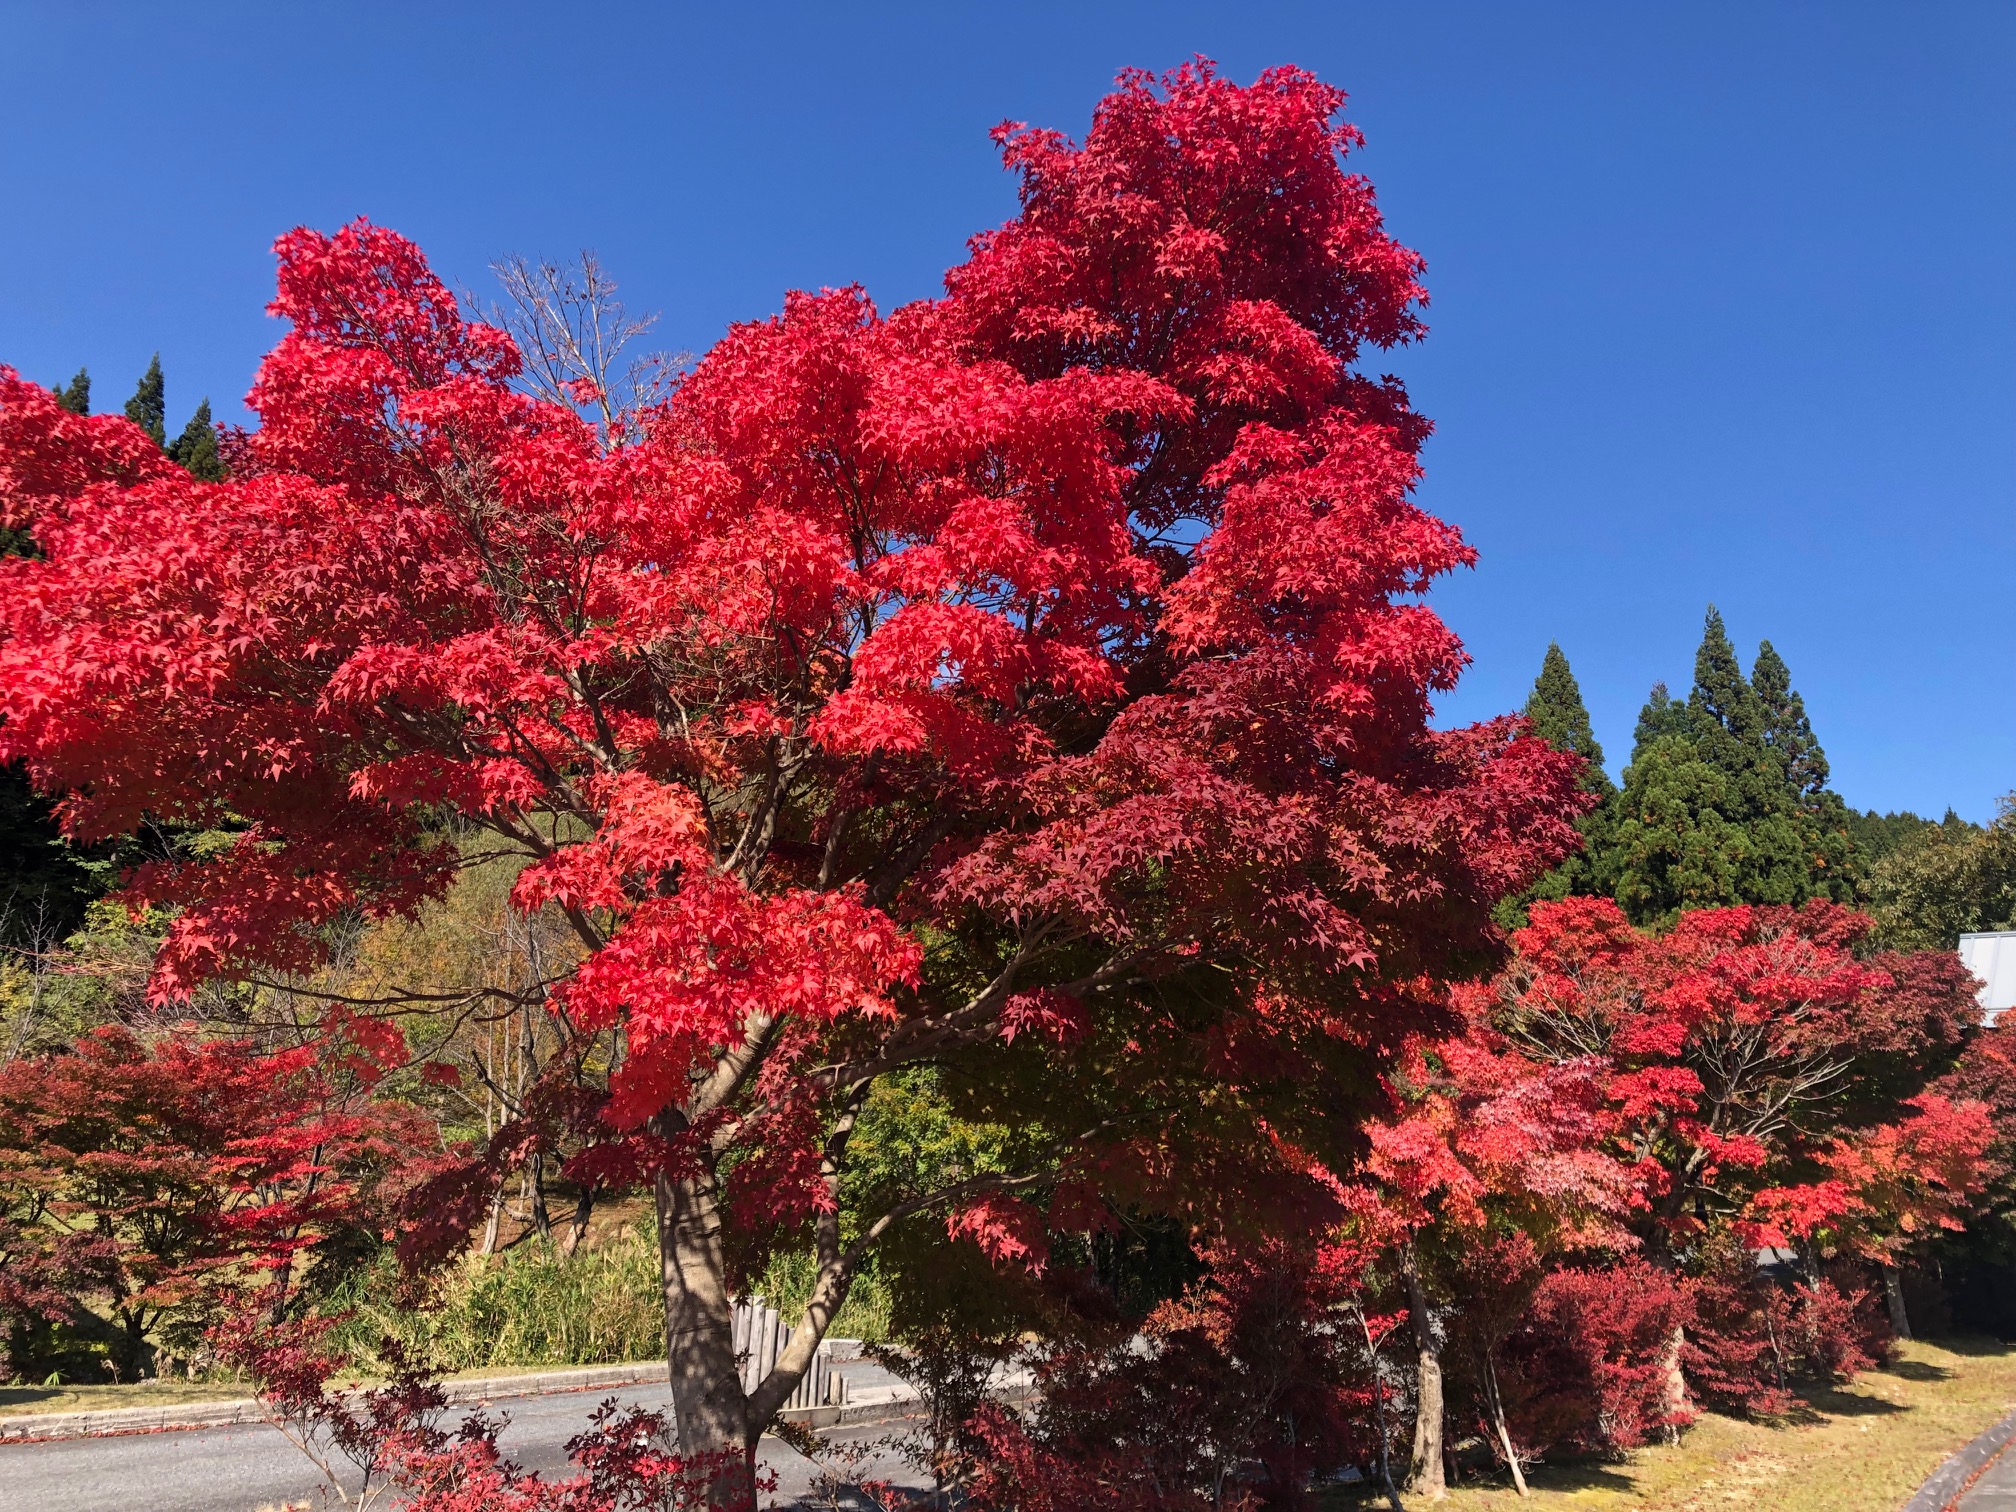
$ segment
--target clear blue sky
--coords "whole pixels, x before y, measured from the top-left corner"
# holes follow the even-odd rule
[[[168,371],[171,426],[206,392],[229,419],[275,329],[263,316],[276,234],[364,214],[417,238],[453,283],[477,284],[492,256],[598,250],[635,304],[663,311],[663,346],[704,350],[730,321],[772,313],[787,287],[861,282],[886,306],[931,293],[969,235],[1013,210],[985,131],[1006,116],[1080,132],[1115,70],[1211,55],[1242,82],[1273,62],[1299,62],[1348,90],[1390,226],[1429,260],[1431,337],[1390,360],[1436,423],[1423,498],[1481,547],[1482,565],[1434,595],[1477,659],[1446,715],[1477,718],[1521,703],[1550,638],[1570,654],[1615,770],[1649,684],[1687,685],[1704,604],[1718,602],[1745,657],[1767,636],[1788,659],[1850,804],[1986,817],[2016,775],[2016,23],[2014,4],[1215,4],[338,4],[66,5],[0,0],[0,92],[10,121],[0,159],[0,359],[45,382],[89,364],[98,408],[117,407],[157,347]]]

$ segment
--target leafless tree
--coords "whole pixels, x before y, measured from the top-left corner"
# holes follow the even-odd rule
[[[632,314],[618,297],[617,286],[592,251],[584,250],[567,265],[513,255],[491,264],[507,300],[492,307],[491,320],[512,335],[524,358],[523,387],[540,398],[567,407],[595,425],[605,450],[620,446],[640,413],[666,398],[688,358],[634,350],[635,344],[656,325],[657,314]]]

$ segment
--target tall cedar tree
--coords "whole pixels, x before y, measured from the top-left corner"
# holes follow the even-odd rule
[[[1789,669],[1769,641],[1761,641],[1750,679],[1764,713],[1764,742],[1778,763],[1785,786],[1805,820],[1815,879],[1815,894],[1850,902],[1863,890],[1867,860],[1854,844],[1852,822],[1844,800],[1829,787],[1830,769],[1824,751],[1813,733],[1802,696],[1791,687]]]
[[[84,416],[90,414],[90,399],[91,381],[86,369],[80,368],[66,387],[53,391],[54,398],[61,407],[73,415]]]
[[[0,757],[23,758],[84,841],[128,831],[144,816],[250,821],[238,844],[132,873],[125,899],[176,910],[152,990],[172,1002],[207,980],[313,969],[341,920],[411,914],[448,888],[458,853],[438,840],[444,811],[525,860],[515,901],[565,917],[580,953],[540,987],[589,1030],[621,1026],[628,1050],[605,1113],[629,1169],[654,1183],[677,1425],[686,1452],[753,1451],[880,1238],[915,1217],[1004,1258],[1041,1263],[1046,1227],[1082,1233],[1129,1203],[1191,1224],[1323,1223],[1385,1065],[1413,1031],[1447,1020],[1443,981],[1489,969],[1501,949],[1491,910],[1574,847],[1579,763],[1502,721],[1438,732],[1429,717],[1465,653],[1419,595],[1474,552],[1410,499],[1427,426],[1396,381],[1362,375],[1360,354],[1421,336],[1421,259],[1386,235],[1334,88],[1285,67],[1242,89],[1195,64],[1162,79],[1126,74],[1083,141],[1012,125],[996,133],[1022,206],[947,276],[947,297],[882,316],[858,289],[789,295],[780,317],[733,329],[661,406],[612,438],[514,386],[522,357],[505,332],[468,321],[412,243],[367,223],[282,237],[276,314],[292,322],[248,396],[261,421],[224,484],[198,485],[125,418],[81,420],[0,369],[0,513],[31,522],[47,559],[0,561]],[[935,1064],[1012,1137],[997,1157],[858,1211],[837,1200],[869,1095],[892,1075]],[[817,1280],[776,1368],[744,1389],[727,1298],[781,1244],[812,1249]],[[443,1209],[439,1227],[465,1237],[476,1214]]]
[[[161,448],[166,449],[166,429],[165,382],[158,351],[152,358],[133,395],[123,408],[127,418],[137,425]]]
[[[1683,908],[1751,903],[1794,904],[1816,896],[1850,900],[1855,890],[1844,814],[1836,797],[1792,785],[1824,778],[1824,759],[1775,652],[1763,661],[1775,698],[1770,707],[1743,673],[1719,612],[1710,606],[1696,660],[1694,688],[1684,705],[1674,705],[1657,690],[1639,720],[1639,741],[1595,868],[1600,882],[1638,923],[1670,918]]]
[[[221,482],[226,474],[221,458],[216,427],[213,421],[209,400],[205,397],[200,403],[182,432],[167,450],[172,459],[200,482]]]
[[[1604,757],[1572,669],[1558,643],[1550,643],[1539,675],[1523,710],[1536,735],[1555,749],[1574,752],[1586,761],[1579,784],[1599,805],[1576,823],[1585,845],[1516,899],[1508,899],[1498,910],[1500,924],[1511,930],[1525,925],[1527,907],[1534,901],[1600,893],[1593,860],[1602,848],[1617,790],[1604,768]]]
[[[1632,759],[1634,763],[1661,737],[1669,735],[1686,735],[1691,728],[1685,702],[1672,699],[1666,683],[1662,680],[1654,684],[1640,713],[1634,732]]]
[[[1830,770],[1824,752],[1813,734],[1802,697],[1791,687],[1789,669],[1768,640],[1762,641],[1752,669],[1751,682],[1763,714],[1763,740],[1778,762],[1789,790],[1804,797],[1817,796],[1827,788]]]

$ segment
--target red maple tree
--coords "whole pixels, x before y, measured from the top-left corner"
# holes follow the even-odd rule
[[[1419,595],[1472,551],[1409,498],[1426,429],[1398,382],[1359,371],[1364,352],[1420,335],[1421,260],[1386,235],[1368,183],[1340,166],[1357,141],[1337,91],[1292,68],[1237,88],[1203,66],[1122,78],[1082,142],[1012,126],[997,134],[1023,207],[948,276],[946,296],[882,315],[858,289],[791,295],[777,318],[732,329],[663,403],[605,430],[515,384],[522,356],[502,331],[468,320],[410,242],[368,223],[282,237],[276,314],[291,322],[249,395],[261,423],[233,446],[229,482],[206,485],[151,459],[123,419],[68,417],[46,392],[0,369],[0,514],[31,529],[43,557],[0,562],[0,760],[21,760],[84,841],[156,818],[234,828],[220,854],[140,866],[125,898],[175,911],[152,990],[170,1000],[205,979],[313,970],[336,919],[411,913],[445,890],[459,862],[443,813],[523,859],[516,902],[564,914],[580,952],[546,991],[577,1024],[623,1034],[608,1112],[656,1189],[677,1423],[686,1452],[748,1449],[799,1379],[865,1254],[894,1223],[934,1209],[995,1249],[1040,1251],[1044,1193],[1083,1215],[1107,1192],[1327,1201],[1308,1156],[1405,1037],[1444,1014],[1438,981],[1495,961],[1490,908],[1575,845],[1577,760],[1524,737],[1515,720],[1437,732],[1428,717],[1465,655]],[[966,1172],[843,1219],[838,1196],[853,1132],[879,1078],[953,1060],[1042,1138],[1019,1167]],[[777,1368],[745,1392],[730,1343],[728,1239],[782,1221],[814,1247],[819,1279]]]
[[[1826,1271],[1840,1259],[1875,1263],[1882,1272],[1896,1334],[1909,1335],[1897,1267],[1912,1243],[1958,1224],[1985,1182],[1996,1128],[1989,1104],[1945,1093],[1967,1085],[1953,1066],[1973,1064],[1983,1035],[1971,980],[1950,952],[1869,952],[1870,919],[1833,903],[1692,910],[1661,935],[1636,931],[1607,899],[1535,905],[1530,926],[1514,936],[1515,959],[1493,986],[1464,992],[1472,1016],[1539,1063],[1600,1064],[1613,1120],[1607,1148],[1629,1165],[1645,1203],[1634,1225],[1650,1259],[1689,1280],[1698,1319],[1685,1352],[1689,1375],[1712,1402],[1768,1412],[1782,1409],[1795,1374],[1839,1375],[1870,1355],[1869,1329],[1859,1312],[1867,1291]],[[1791,1258],[1801,1279],[1783,1288],[1758,1271],[1759,1250]]]
[[[166,1351],[188,1357],[202,1348],[202,1332],[236,1293],[250,1288],[277,1308],[311,1271],[321,1247],[359,1235],[374,1240],[392,1220],[380,1187],[412,1153],[421,1119],[411,1107],[357,1096],[354,1073],[361,1058],[345,1039],[273,1053],[245,1040],[201,1040],[176,1031],[148,1045],[122,1027],[84,1037],[69,1053],[25,1058],[0,1068],[0,1237],[8,1276],[0,1285],[0,1322],[91,1324],[83,1299],[102,1301],[114,1330],[109,1357],[116,1370],[135,1375]]]

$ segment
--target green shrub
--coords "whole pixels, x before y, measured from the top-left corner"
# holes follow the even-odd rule
[[[349,1313],[336,1339],[359,1359],[372,1357],[386,1335],[429,1358],[443,1373],[520,1366],[559,1366],[651,1360],[663,1353],[663,1314],[656,1243],[648,1224],[642,1224],[568,1258],[533,1241],[500,1256],[468,1256],[441,1281],[435,1306],[419,1311],[396,1305],[393,1262],[388,1254],[328,1297],[325,1310]],[[833,1335],[879,1340],[887,1334],[888,1298],[874,1276],[859,1279],[831,1329]],[[789,1319],[810,1294],[813,1268],[808,1256],[791,1256],[774,1261],[757,1290]]]

